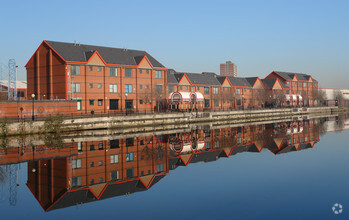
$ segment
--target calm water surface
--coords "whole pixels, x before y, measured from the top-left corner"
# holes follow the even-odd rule
[[[122,219],[303,219],[349,219],[349,130],[324,133],[325,127],[318,125],[324,121],[314,119],[301,121],[239,127],[207,128],[198,128],[186,131],[161,135],[137,135],[115,139],[100,137],[74,141],[58,148],[52,148],[38,144],[34,147],[15,148],[1,152],[0,201],[1,219],[74,219],[78,218],[91,219],[102,217]],[[343,212],[336,215],[331,209],[336,202],[343,206]]]

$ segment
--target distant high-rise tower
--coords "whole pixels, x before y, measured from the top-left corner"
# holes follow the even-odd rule
[[[230,61],[225,62],[227,63],[220,64],[220,75],[225,76],[230,76],[237,77],[237,68],[236,64],[235,64]]]

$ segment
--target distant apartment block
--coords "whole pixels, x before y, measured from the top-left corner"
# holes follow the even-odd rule
[[[227,63],[220,64],[220,75],[225,76],[230,76],[237,77],[237,68],[236,64],[235,64],[230,61],[225,62]]]

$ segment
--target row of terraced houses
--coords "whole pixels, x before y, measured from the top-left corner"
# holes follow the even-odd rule
[[[241,77],[221,76],[210,72],[196,73],[178,72],[167,68],[147,52],[143,51],[96,46],[49,41],[43,41],[25,66],[27,70],[27,95],[28,103],[21,108],[21,114],[28,115],[32,113],[30,100],[34,99],[37,103],[35,108],[36,114],[72,113],[87,113],[94,112],[98,113],[115,112],[149,112],[163,110],[209,110],[258,108],[272,106],[312,106],[317,105],[316,94],[318,87],[318,83],[312,76],[305,74],[274,71],[263,79],[256,77]],[[18,115],[18,109],[14,109],[13,115]]]

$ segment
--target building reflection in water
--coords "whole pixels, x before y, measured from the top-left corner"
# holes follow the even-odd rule
[[[49,211],[85,203],[147,190],[168,174],[170,170],[174,170],[179,166],[187,166],[191,163],[215,161],[222,157],[228,157],[244,152],[260,152],[264,149],[268,150],[275,154],[286,153],[311,148],[319,141],[319,120],[314,118],[309,120],[285,122],[265,125],[252,125],[241,127],[231,127],[211,129],[203,127],[187,132],[148,136],[127,137],[118,139],[102,140],[98,141],[98,138],[86,138],[86,141],[67,143],[60,149],[37,145],[33,147],[11,148],[5,156],[0,157],[0,163],[15,163],[28,161],[28,175],[27,186],[45,211]]]

